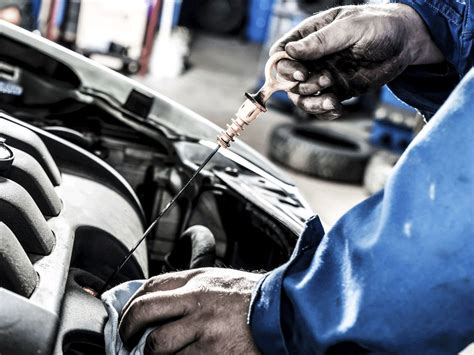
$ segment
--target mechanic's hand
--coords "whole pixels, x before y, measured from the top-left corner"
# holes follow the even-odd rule
[[[246,322],[252,290],[262,275],[229,269],[204,268],[160,275],[149,279],[123,309],[119,330],[122,339],[128,347],[133,348],[147,327],[158,327],[148,336],[145,348],[147,354],[175,353],[184,354],[258,354],[257,350]]]
[[[302,82],[288,95],[293,102],[304,110],[321,118],[330,119],[336,118],[342,113],[340,102],[345,99],[365,93],[371,89],[380,87],[393,79],[403,72],[407,66],[411,65],[435,63],[443,61],[443,56],[432,40],[423,21],[412,7],[401,4],[388,4],[382,5],[346,6],[331,9],[313,16],[305,20],[273,45],[270,54],[284,50],[297,61],[283,60],[278,63],[277,72],[286,79]]]

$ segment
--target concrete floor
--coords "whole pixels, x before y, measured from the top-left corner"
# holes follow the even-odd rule
[[[218,38],[200,35],[193,37],[190,59],[191,68],[182,75],[176,78],[157,78],[151,74],[138,80],[153,89],[181,103],[222,127],[228,122],[242,102],[244,92],[252,89],[257,84],[259,61],[261,50],[260,46],[243,42],[236,39]],[[359,186],[341,184],[317,179],[300,174],[282,167],[294,182],[315,212],[319,215],[326,225],[332,225],[346,211],[367,197],[367,193]],[[267,156],[267,142],[272,129],[279,124],[293,121],[289,115],[271,109],[244,132],[241,139],[263,154]],[[159,64],[159,52],[152,59],[152,67]]]

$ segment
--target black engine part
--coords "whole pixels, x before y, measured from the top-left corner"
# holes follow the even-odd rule
[[[4,137],[7,149],[13,153],[13,160],[10,165],[4,165],[0,172],[0,312],[0,332],[2,340],[8,337],[8,341],[0,341],[0,351],[2,355],[11,354],[54,353],[62,353],[74,346],[78,332],[90,338],[101,338],[105,314],[101,301],[91,296],[91,290],[97,289],[143,232],[144,217],[137,199],[130,187],[115,170],[88,152],[64,140],[0,112],[0,135]],[[145,245],[139,248],[132,259],[117,278],[118,282],[148,276],[148,263]],[[65,302],[69,302],[73,308],[65,308]],[[75,283],[65,282],[74,277]],[[89,276],[75,277],[78,273]]]
[[[206,226],[196,225],[195,226],[189,227],[181,236],[176,245],[171,253],[166,256],[166,261],[171,270],[176,270],[193,269],[203,267],[210,267],[215,266],[216,256],[216,242],[213,234]]]

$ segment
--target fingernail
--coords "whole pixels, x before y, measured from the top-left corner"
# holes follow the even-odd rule
[[[335,105],[333,101],[330,99],[325,99],[322,104],[322,108],[325,110],[331,110],[335,109]]]
[[[325,75],[324,75],[319,78],[319,83],[322,88],[324,88],[328,87],[331,83],[329,77]]]
[[[305,77],[303,73],[300,71],[295,71],[293,74],[293,78],[298,81],[305,81]]]

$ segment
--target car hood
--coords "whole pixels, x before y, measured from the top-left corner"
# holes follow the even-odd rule
[[[196,113],[159,93],[148,88],[135,81],[109,69],[89,59],[37,35],[0,20],[0,40],[18,44],[28,49],[30,53],[26,56],[31,58],[31,49],[36,54],[48,57],[60,63],[74,73],[76,99],[103,101],[135,120],[157,127],[168,137],[198,141],[203,141],[207,144],[213,144],[221,128]],[[285,184],[293,185],[291,181],[275,166],[267,159],[246,144],[240,141],[235,141],[230,150]],[[0,56],[8,56],[8,46],[1,45],[0,50]],[[22,60],[17,55],[14,60]]]

